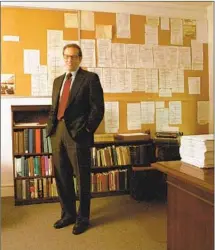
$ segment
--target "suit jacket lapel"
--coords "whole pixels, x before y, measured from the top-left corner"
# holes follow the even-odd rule
[[[80,68],[77,73],[74,81],[72,84],[72,85],[68,101],[67,106],[67,108],[69,104],[72,103],[72,102],[77,94],[82,84],[84,79],[84,75],[82,69]]]
[[[57,84],[56,91],[55,94],[56,92],[55,107],[56,109],[57,107],[59,102],[60,92],[64,79],[66,74],[64,74],[62,75],[58,78]]]

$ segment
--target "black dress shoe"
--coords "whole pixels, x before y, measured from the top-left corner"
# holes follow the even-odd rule
[[[70,218],[72,219],[61,219],[55,222],[54,227],[54,228],[58,229],[63,228],[67,226],[75,223],[76,219]]]
[[[87,221],[79,221],[77,220],[73,228],[73,234],[76,235],[80,234],[84,232],[88,229],[89,225],[89,222]]]

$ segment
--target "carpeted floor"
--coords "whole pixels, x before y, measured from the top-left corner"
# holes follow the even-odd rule
[[[92,199],[91,212],[91,227],[83,234],[76,236],[72,234],[72,225],[59,230],[54,229],[52,225],[59,218],[60,212],[60,207],[59,203],[43,204],[23,206],[13,206],[13,198],[2,198],[1,206],[2,230],[1,249],[4,250],[92,250],[166,250],[166,229],[167,225],[166,216],[166,204],[159,202],[153,202],[149,203],[143,202],[139,203],[126,194],[122,196],[116,196]]]

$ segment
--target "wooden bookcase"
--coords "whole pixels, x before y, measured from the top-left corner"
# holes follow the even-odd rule
[[[48,117],[50,105],[25,105],[21,106],[11,106],[12,124],[13,152],[13,169],[14,183],[15,205],[22,205],[53,202],[59,201],[57,193],[52,164],[52,153],[50,145],[47,138],[43,135]],[[130,178],[132,170],[132,167],[140,167],[148,170],[152,169],[148,165],[134,161],[134,155],[133,157],[133,161],[125,162],[125,157],[122,152],[125,148],[134,147],[138,147],[142,145],[149,146],[154,142],[150,141],[133,141],[95,142],[93,149],[102,152],[103,157],[100,157],[100,164],[94,160],[94,164],[92,161],[91,174],[91,182],[92,180],[91,191],[92,197],[98,197],[116,195],[129,194]],[[113,157],[113,153],[110,149],[115,149],[115,160],[112,159],[112,164],[110,164],[110,157]],[[110,155],[109,156],[105,153],[109,149]],[[119,165],[118,157],[121,157],[121,161]],[[108,181],[112,177],[112,182]],[[123,150],[118,150],[120,148]]]
[[[100,192],[100,191],[95,192],[92,188],[92,197],[97,197],[103,195],[120,195],[129,193],[130,185],[130,179],[133,169],[133,167],[138,169],[139,167],[142,171],[147,170],[153,170],[150,166],[151,161],[153,161],[154,152],[152,152],[153,148],[153,140],[147,141],[124,141],[102,142],[95,142],[94,145],[96,152],[102,152],[98,155],[105,155],[106,160],[100,161],[100,164],[98,164],[98,156],[95,160],[92,155],[92,161],[94,159],[94,163],[92,163],[91,174],[104,174],[109,175],[108,180],[111,178],[110,173],[114,171],[121,173],[125,172],[126,179],[125,181],[125,185],[120,187],[120,183],[116,183],[120,180],[116,173],[115,178],[116,182],[114,184],[115,187],[112,190],[110,181],[108,187],[110,189],[105,191]],[[135,152],[137,158],[136,152],[133,149],[142,147],[146,147],[152,151],[150,152],[146,152],[151,154],[151,158],[150,156],[147,162],[141,158],[140,161],[136,161],[134,153]],[[129,155],[131,155],[131,149],[132,147],[132,153],[133,157],[127,158],[127,162],[125,157],[126,153],[125,147],[129,151]],[[109,153],[111,160],[110,162],[109,156],[105,154],[105,151]],[[114,160],[114,150],[117,155]],[[140,151],[137,155],[140,156]],[[93,184],[93,179],[92,182]]]
[[[58,201],[55,180],[52,165],[52,153],[50,143],[46,137],[45,139],[45,128],[48,117],[50,106],[48,105],[26,105],[22,106],[11,106],[12,124],[13,151],[13,167],[14,185],[15,205],[34,204],[39,203],[54,202]]]

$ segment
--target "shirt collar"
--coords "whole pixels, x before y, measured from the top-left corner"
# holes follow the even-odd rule
[[[71,73],[72,75],[73,80],[74,79],[80,67],[78,67],[76,71],[70,71],[72,72],[67,71],[66,74],[67,77],[67,74]]]

